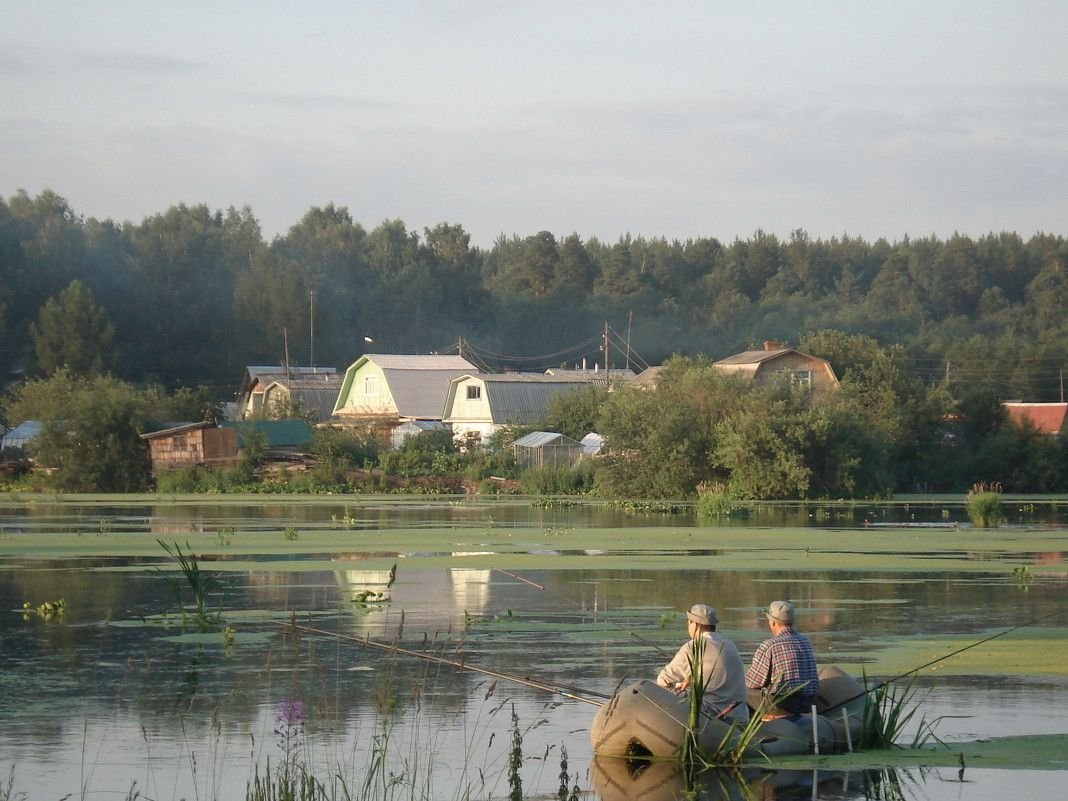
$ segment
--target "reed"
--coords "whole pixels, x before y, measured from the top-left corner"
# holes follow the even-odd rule
[[[164,573],[164,577],[175,593],[175,598],[184,618],[185,614],[184,593],[186,587],[193,597],[194,623],[203,631],[213,630],[218,627],[222,621],[222,616],[220,611],[209,612],[207,596],[218,588],[219,583],[216,578],[201,571],[199,564],[188,543],[187,550],[184,554],[176,541],[169,544],[161,539],[156,539],[160,546],[173,558],[178,560],[180,570],[185,580],[184,586],[178,579]]]
[[[1002,510],[1002,487],[1000,483],[991,483],[977,482],[967,493],[965,497],[965,505],[968,516],[975,528],[997,528],[1004,518]]]
[[[917,694],[913,679],[899,689],[887,682],[866,692],[858,747],[862,750],[900,747],[898,741],[916,719],[916,731],[907,747],[913,749],[922,747],[932,740],[938,740],[934,730],[940,719],[928,722],[922,715],[917,719],[922,700]],[[864,675],[864,683],[867,691],[868,681]]]

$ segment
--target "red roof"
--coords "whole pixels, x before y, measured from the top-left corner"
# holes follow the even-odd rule
[[[1061,433],[1068,413],[1068,403],[1024,403],[1009,402],[1001,404],[1006,410],[1011,421],[1017,425],[1023,425],[1028,424],[1039,432],[1054,435]]]

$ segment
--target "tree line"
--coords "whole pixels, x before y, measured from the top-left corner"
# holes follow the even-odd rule
[[[287,340],[292,363],[347,366],[367,347],[395,353],[442,351],[463,337],[524,364],[542,354],[559,354],[577,342],[588,342],[606,320],[651,364],[678,353],[722,358],[768,338],[796,344],[804,333],[831,328],[902,347],[909,369],[930,384],[940,383],[954,394],[985,387],[1004,399],[1059,400],[1068,356],[1068,245],[1060,235],[995,233],[976,239],[960,235],[869,242],[849,236],[815,240],[799,229],[784,240],[762,231],[726,243],[709,236],[682,241],[627,235],[612,243],[570,234],[501,235],[490,248],[473,247],[461,224],[443,223],[419,232],[390,219],[369,230],[334,204],[313,208],[283,234],[267,242],[251,209],[212,210],[203,205],[178,205],[134,223],[84,218],[56,193],[47,190],[33,198],[22,191],[0,201],[0,366],[46,376],[62,366],[81,374],[108,372],[130,381],[152,381],[169,388],[203,385],[231,396],[245,364],[280,364]]]

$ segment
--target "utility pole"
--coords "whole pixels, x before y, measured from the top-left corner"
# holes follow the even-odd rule
[[[288,335],[287,328],[283,327],[284,349],[284,365],[286,377],[288,380],[290,377],[290,365],[288,349]]]
[[[1059,370],[1060,398],[1060,402],[1064,402],[1065,398],[1064,391],[1064,372],[1062,367]]]
[[[310,365],[314,373],[315,362],[314,357],[314,290],[310,290],[309,293],[310,317]]]
[[[611,387],[610,379],[609,328],[607,321],[605,321],[604,325],[603,342],[603,346],[605,358],[605,380],[606,388]]]

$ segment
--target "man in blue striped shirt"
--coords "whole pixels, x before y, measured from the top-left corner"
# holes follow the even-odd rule
[[[781,600],[771,603],[765,613],[773,636],[758,647],[745,677],[747,692],[747,702],[754,710],[758,708],[765,697],[772,699],[773,706],[765,711],[765,717],[801,714],[809,712],[818,692],[818,675],[813,648],[808,639],[794,630],[795,608],[789,601]]]

